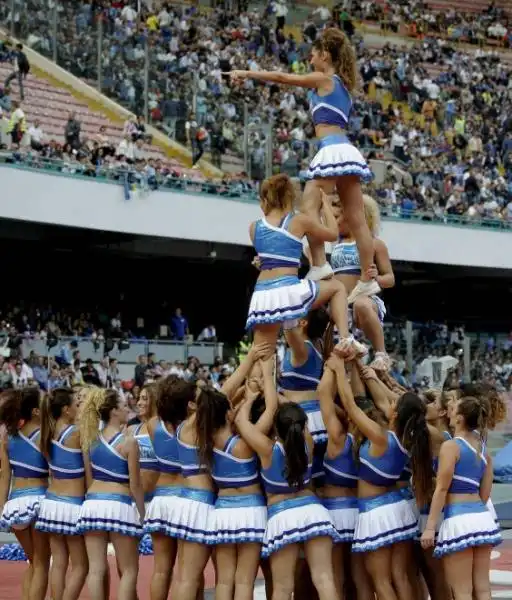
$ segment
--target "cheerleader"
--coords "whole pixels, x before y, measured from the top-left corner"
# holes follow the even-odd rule
[[[269,558],[272,578],[272,600],[281,600],[290,598],[294,590],[295,570],[299,554],[300,545],[304,544],[305,557],[310,569],[313,583],[321,600],[340,600],[333,573],[332,558],[332,543],[338,539],[327,510],[308,487],[311,477],[313,450],[313,440],[306,427],[307,417],[301,406],[293,402],[285,402],[279,406],[274,419],[275,439],[271,439],[250,422],[252,398],[241,405],[236,418],[237,427],[242,437],[259,456],[261,464],[261,476],[267,496],[268,510],[268,520],[264,539],[262,555]]]
[[[171,537],[170,524],[171,499],[179,495],[183,483],[179,459],[176,432],[179,425],[187,416],[190,399],[194,400],[195,391],[192,385],[179,380],[172,374],[159,382],[157,387],[156,402],[157,415],[148,421],[147,426],[159,468],[159,473],[153,497],[147,509],[144,530],[152,536],[154,556],[154,567],[151,583],[150,594],[151,600],[167,600],[177,551],[177,542],[175,537]]]
[[[330,516],[338,535],[338,539],[333,549],[333,564],[336,581],[340,598],[344,598],[345,577],[344,566],[350,555],[350,548],[353,538],[358,515],[357,496],[358,468],[356,461],[353,435],[349,430],[349,424],[345,413],[337,408],[334,403],[334,396],[337,390],[336,374],[326,365],[318,390],[322,418],[326,428],[328,439],[323,465],[325,473],[325,484],[322,490],[322,502],[329,511]],[[353,575],[355,580],[355,586],[358,591],[364,587],[364,581],[358,581],[356,576],[357,570],[353,568]]]
[[[13,532],[28,558],[29,565],[22,582],[22,600],[44,600],[48,584],[48,576],[50,552],[47,536],[34,527],[48,484],[48,463],[40,448],[40,393],[37,387],[26,388],[6,391],[0,395],[0,422],[6,427],[7,437],[2,440],[0,459],[2,467],[0,479],[0,506],[2,527]]]
[[[379,600],[408,600],[415,596],[406,567],[400,559],[403,555],[403,543],[414,540],[417,534],[417,519],[410,503],[397,488],[396,484],[409,458],[415,483],[416,500],[423,504],[429,496],[432,483],[432,472],[430,442],[425,417],[426,409],[420,398],[412,393],[403,394],[392,407],[389,422],[385,427],[370,419],[356,403],[344,374],[344,362],[333,355],[329,360],[329,368],[336,371],[338,384],[343,392],[341,399],[350,419],[365,438],[359,449],[359,464],[358,501],[359,513],[351,551],[364,553],[364,561]]]
[[[331,316],[343,340],[350,339],[354,354],[363,350],[348,334],[347,307],[346,295],[343,285],[335,280],[316,282],[298,279],[298,270],[302,253],[302,238],[308,233],[323,242],[337,239],[337,224],[330,207],[325,199],[323,200],[326,226],[321,225],[311,218],[303,214],[294,214],[293,209],[295,194],[293,186],[288,175],[280,174],[265,180],[260,188],[261,207],[265,217],[250,225],[250,237],[259,256],[261,269],[255,289],[251,299],[246,328],[254,330],[254,344],[266,343],[275,348],[278,335],[283,322],[292,322],[303,317],[312,309],[322,306],[330,301]]]
[[[146,509],[152,498],[156,483],[159,477],[159,463],[154,451],[148,428],[148,423],[156,414],[156,384],[146,384],[141,391],[137,403],[138,416],[142,423],[128,427],[127,432],[132,435],[138,444],[140,460],[141,478]]]
[[[322,337],[329,323],[329,317],[323,309],[318,309],[310,312],[305,319],[298,321],[292,329],[288,323],[285,332],[285,337],[288,345],[281,369],[281,375],[279,379],[279,391],[287,400],[299,403],[306,413],[308,418],[308,429],[313,438],[314,446],[314,451],[312,477],[314,483],[321,485],[323,473],[323,461],[327,440],[327,432],[323,421],[317,394],[317,389],[323,370],[323,358],[320,350],[323,344]]]
[[[357,86],[357,62],[354,50],[345,34],[337,28],[327,28],[313,45],[310,63],[315,71],[301,75],[271,71],[232,71],[228,73],[235,82],[250,79],[311,89],[310,103],[312,117],[316,135],[319,139],[319,149],[304,176],[307,181],[303,200],[303,211],[319,224],[321,210],[325,210],[322,191],[330,195],[335,187],[343,203],[347,219],[358,246],[362,265],[362,277],[349,299],[352,303],[358,295],[371,295],[379,292],[379,284],[368,275],[373,259],[373,244],[370,232],[364,219],[361,183],[370,181],[373,176],[361,153],[352,145],[345,133],[352,108],[351,94]],[[319,280],[332,275],[332,270],[327,262],[323,241],[312,235],[308,238],[314,265],[307,278]]]
[[[120,579],[118,598],[135,598],[138,572],[138,539],[142,534],[141,520],[144,516],[144,498],[140,474],[138,445],[134,438],[123,433],[129,413],[128,404],[112,389],[93,388],[87,391],[80,415],[80,432],[88,490],[78,518],[77,531],[84,535],[89,564],[88,587],[92,600],[105,600],[109,597],[105,585],[108,575],[107,548],[110,541],[114,547]],[[99,432],[100,419],[105,425]]]
[[[474,596],[478,598],[490,598],[491,592],[489,576],[491,548],[501,542],[501,535],[492,515],[485,505],[490,495],[493,477],[491,456],[482,452],[488,417],[488,408],[482,400],[472,397],[465,397],[458,401],[452,411],[450,422],[454,430],[454,440],[446,441],[441,447],[436,485],[425,530],[421,538],[422,547],[426,548],[434,546],[434,556],[442,558],[447,581],[455,600],[468,600]],[[438,536],[435,541],[435,528],[444,508],[444,513]],[[475,430],[480,431],[480,440],[475,435]]]
[[[78,534],[76,527],[85,492],[85,471],[78,429],[75,423],[81,402],[81,395],[74,393],[71,388],[57,388],[44,396],[41,405],[41,450],[49,461],[51,481],[41,506],[35,529],[50,534],[50,544],[52,559],[52,567],[50,576],[51,600],[77,600],[84,585],[88,570],[88,561],[83,537]],[[71,573],[67,575],[68,565],[71,560]]]
[[[383,301],[377,294],[366,296],[358,296],[349,309],[349,328],[355,327],[361,329],[372,345],[375,355],[371,367],[378,370],[388,370],[390,366],[390,359],[386,352],[383,327],[383,321],[386,314],[386,309]],[[343,283],[349,296],[354,289],[361,275],[361,264],[358,247],[349,227],[343,208],[338,216],[339,240],[333,246],[330,262],[337,279]],[[367,276],[376,281],[381,289],[392,288],[396,284],[387,246],[383,241],[377,238],[380,224],[380,217],[379,208],[374,199],[367,195],[363,195],[365,219],[373,238],[373,263]]]
[[[178,458],[183,477],[183,485],[178,495],[172,499],[172,505],[168,519],[168,535],[178,539],[177,562],[177,570],[171,584],[171,597],[180,600],[194,600],[202,583],[203,572],[210,556],[214,536],[212,525],[215,500],[214,485],[206,465],[200,461],[198,444],[195,406],[218,402],[218,395],[225,397],[218,392],[207,388],[200,389],[191,383],[180,382],[183,387],[181,393],[188,398],[189,416],[177,427],[176,436],[178,451]]]
[[[200,460],[210,468],[212,477],[218,489],[218,495],[213,513],[213,525],[217,579],[215,594],[216,600],[230,600],[234,597],[240,600],[252,600],[254,587],[267,520],[266,502],[260,487],[258,459],[253,450],[233,430],[231,405],[224,395],[215,394],[209,402],[198,402],[196,414],[197,436]],[[269,433],[277,407],[277,395],[273,377],[273,358],[262,363],[263,385],[266,409],[254,426],[265,435]]]

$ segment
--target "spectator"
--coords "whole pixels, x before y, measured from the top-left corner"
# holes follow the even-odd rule
[[[186,319],[182,314],[181,308],[177,308],[173,317],[171,321],[171,329],[174,339],[182,341],[189,335],[189,330],[188,323]]]
[[[65,129],[65,136],[66,144],[69,144],[74,151],[78,150],[80,146],[80,140],[81,126],[80,122],[76,118],[76,114],[72,112],[68,115],[68,120]]]
[[[36,119],[33,125],[29,126],[28,133],[30,140],[30,145],[32,149],[40,152],[43,148],[44,133],[41,127],[40,120]]]
[[[203,329],[197,338],[197,341],[209,342],[212,343],[217,341],[217,336],[216,329],[214,325],[209,325]]]
[[[4,87],[8,88],[10,83],[15,79],[17,79],[19,87],[20,99],[22,102],[24,99],[24,82],[30,70],[30,64],[26,55],[23,50],[23,45],[19,43],[16,46],[16,50],[14,54],[14,71],[5,79]]]

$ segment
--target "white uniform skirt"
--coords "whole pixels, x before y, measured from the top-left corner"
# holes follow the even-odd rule
[[[150,534],[154,533],[158,533],[166,535],[171,535],[170,522],[174,499],[181,493],[182,488],[179,486],[168,486],[166,487],[157,487],[154,492],[153,496],[146,509],[144,524],[144,533]]]
[[[264,558],[290,544],[302,543],[314,538],[327,536],[332,538],[335,543],[339,540],[328,511],[316,496],[303,496],[284,500],[272,505],[268,506],[268,520],[261,554]]]
[[[337,542],[342,543],[351,543],[353,539],[358,517],[358,502],[357,497],[335,497],[333,498],[323,498],[322,503],[329,513],[330,517],[338,536]]]
[[[495,546],[501,543],[502,539],[501,534],[492,514],[480,500],[473,502],[446,505],[444,511],[444,518],[440,528],[434,552],[434,557],[440,557],[472,547],[487,545]]]
[[[418,522],[418,540],[424,532],[426,527],[430,510],[430,506],[421,507]],[[436,536],[439,532],[441,524],[443,520],[444,513],[442,511],[436,524],[435,530]]]
[[[8,500],[4,506],[0,521],[0,525],[4,530],[17,529],[25,529],[36,519],[39,513],[41,504],[46,494],[46,487],[35,487],[33,488],[18,489],[11,492]]]
[[[218,544],[263,543],[267,524],[267,509],[265,497],[260,494],[244,494],[246,495],[218,496],[212,516],[213,543]]]
[[[166,530],[166,535],[186,541],[204,544],[214,544],[215,533],[212,529],[215,494],[207,490],[187,488],[181,488],[179,494],[167,500],[169,504],[168,520]]]
[[[416,539],[418,531],[418,522],[410,501],[406,499],[400,491],[395,490],[381,495],[367,498],[358,498],[358,504],[359,512],[352,547],[352,552],[363,552],[372,551],[403,541]]]
[[[312,478],[317,480],[321,479],[324,475],[323,461],[327,445],[327,431],[321,413],[319,401],[317,399],[298,402],[305,412],[308,420],[307,422],[309,431],[313,439],[314,443],[312,471]]]
[[[345,176],[358,176],[365,183],[370,182],[373,178],[372,172],[359,150],[349,141],[348,137],[342,134],[327,135],[319,141],[318,150],[311,162],[308,169],[304,172],[303,177],[306,180]]]
[[[82,534],[93,531],[111,532],[134,537],[142,537],[143,531],[140,521],[140,516],[137,509],[134,505],[131,496],[122,494],[98,493],[88,493],[80,510],[77,527],[77,533]]]
[[[81,507],[84,501],[83,497],[62,496],[48,492],[42,502],[36,524],[36,529],[48,533],[59,535],[78,535],[77,526]]]
[[[498,527],[499,527],[499,520],[494,506],[491,499],[490,497],[486,504],[486,506],[493,518]]]
[[[285,276],[257,282],[251,298],[248,317],[246,323],[246,330],[258,325],[279,323],[304,317],[310,310],[318,295],[319,287],[318,283],[310,280],[300,280],[295,276]]]

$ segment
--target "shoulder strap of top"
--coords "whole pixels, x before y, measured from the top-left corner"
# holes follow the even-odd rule
[[[239,438],[239,436],[232,434],[227,440],[224,446],[224,452],[229,453],[231,453]]]
[[[293,212],[290,212],[285,215],[280,225],[280,228],[286,231],[288,230],[288,227],[292,218],[293,218],[294,214]]]
[[[28,437],[27,435],[27,439],[33,442],[37,439],[40,433],[40,428],[36,428]]]
[[[73,425],[69,425],[63,429],[57,439],[59,443],[63,444],[65,441],[69,436],[75,430],[75,426]]]
[[[176,430],[176,437],[179,442],[180,440],[180,433],[184,425],[184,421],[178,425],[178,426]]]
[[[137,424],[134,430],[134,436],[139,435],[139,433],[143,425],[143,423],[138,423],[140,424]]]
[[[117,433],[106,443],[110,446],[114,447],[121,437],[122,437],[123,433],[121,431]]]

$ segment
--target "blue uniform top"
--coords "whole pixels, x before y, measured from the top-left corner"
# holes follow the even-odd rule
[[[451,484],[447,493],[470,493],[479,493],[480,484],[484,475],[487,464],[484,454],[477,452],[464,438],[458,437],[453,438],[459,447],[460,452],[460,456],[455,466]]]
[[[199,456],[197,447],[187,444],[180,440],[180,433],[184,424],[183,422],[177,429],[176,434],[178,445],[178,452],[179,462],[181,466],[182,473],[184,477],[188,477],[208,473],[208,469],[206,465],[200,464]]]
[[[35,429],[28,437],[19,431],[16,435],[8,436],[7,452],[13,475],[16,478],[47,478],[49,470],[47,461],[36,443],[40,433],[40,429]]]
[[[288,231],[289,224],[294,215],[290,212],[284,217],[279,226],[270,225],[264,217],[257,221],[255,227],[253,245],[260,259],[260,270],[267,270],[282,267],[286,267],[299,268],[303,249],[302,241]]]
[[[159,466],[159,470],[164,473],[176,474],[181,472],[181,465],[179,459],[179,450],[177,436],[170,433],[163,422],[159,420],[155,428],[153,439],[153,446],[156,458]]]
[[[311,92],[309,97],[310,103],[310,110],[314,126],[321,124],[337,126],[346,130],[352,108],[352,99],[347,89],[338,75],[333,75],[333,80],[334,88],[332,92],[324,96],[320,96],[316,90]]]
[[[51,476],[56,479],[76,479],[84,477],[85,473],[83,457],[81,449],[75,449],[66,447],[65,442],[68,437],[77,430],[76,426],[70,425],[64,428],[56,440],[52,440],[51,444],[49,465],[50,467]]]
[[[140,463],[140,468],[143,470],[148,470],[159,471],[159,463],[154,450],[149,433],[141,434],[140,431],[143,425],[141,422],[140,424],[136,426],[134,433],[134,437],[139,447]]]
[[[361,445],[359,459],[360,463],[359,472],[360,479],[376,486],[387,487],[391,486],[397,482],[406,465],[409,456],[407,451],[403,447],[395,433],[391,431],[387,431],[388,445],[386,452],[381,457],[374,457],[370,455],[370,442],[367,440]]]
[[[123,440],[124,436],[122,432],[118,432],[108,442],[101,432],[97,439],[90,448],[89,454],[93,479],[104,482],[125,484],[129,484],[129,476],[128,461],[116,450],[116,446]]]
[[[347,433],[344,446],[340,453],[334,458],[330,458],[326,455],[323,462],[325,474],[324,483],[328,485],[351,488],[357,487],[358,475],[358,466],[355,458],[353,445],[354,441],[352,434]]]
[[[285,452],[281,442],[276,441],[273,447],[271,464],[269,468],[260,470],[264,488],[267,493],[278,494],[284,494],[295,493],[298,489],[290,487],[285,477],[286,462],[285,457]],[[311,482],[312,464],[310,461],[302,481],[304,488]],[[308,450],[306,446],[306,454]]]
[[[291,361],[292,353],[290,349],[287,350],[283,361],[279,383],[281,389],[293,391],[316,391],[322,375],[323,369],[323,358],[311,341],[307,340],[306,343],[308,351],[308,357],[304,364],[300,366],[293,366]]]
[[[258,461],[256,455],[250,458],[244,459],[233,457],[233,450],[235,446],[240,439],[239,435],[231,435],[224,446],[223,450],[214,449],[212,477],[219,488],[239,488],[248,486],[259,482]]]
[[[340,240],[333,247],[330,260],[331,266],[335,274],[346,274],[361,275],[361,267],[360,258],[356,242],[355,241],[345,242]]]

